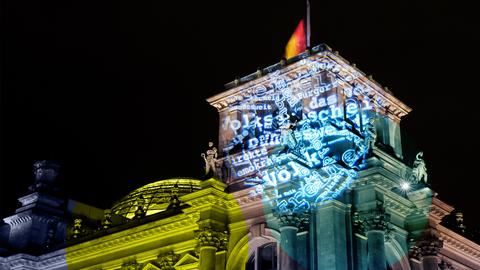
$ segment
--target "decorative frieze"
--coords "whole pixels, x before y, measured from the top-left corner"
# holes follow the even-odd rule
[[[234,200],[227,200],[224,198],[219,197],[214,195],[205,195],[185,202],[194,207],[200,207],[206,205],[215,205],[228,209],[236,208],[238,207],[238,203]]]

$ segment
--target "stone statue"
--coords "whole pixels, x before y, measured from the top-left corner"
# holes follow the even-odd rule
[[[428,176],[425,162],[423,158],[423,152],[419,152],[416,156],[416,158],[413,164],[412,175],[413,179],[412,180],[417,183],[422,181],[426,183],[427,183],[427,178]]]
[[[201,156],[204,160],[205,162],[205,174],[207,175],[211,173],[211,171],[214,175],[216,172],[217,156],[218,156],[217,152],[217,148],[215,147],[214,146],[213,142],[209,142],[209,147],[211,148],[207,150],[206,153],[202,153]]]
[[[111,227],[112,223],[112,216],[111,211],[110,209],[106,209],[104,212],[104,216],[101,223],[103,229],[107,229]]]
[[[43,161],[38,161],[34,163],[33,168],[33,172],[35,180],[35,184],[28,188],[32,191],[56,191],[55,185],[56,179],[58,175],[59,167],[57,163],[51,161],[45,160],[41,160]]]
[[[73,231],[72,237],[75,239],[79,237],[82,233],[83,230],[82,225],[82,219],[78,218],[76,218],[75,220],[74,218]]]
[[[368,123],[366,123],[364,129],[365,143],[367,148],[365,152],[365,154],[369,153],[375,146],[375,144],[377,137],[377,133],[375,125],[375,119],[373,118],[369,118]]]

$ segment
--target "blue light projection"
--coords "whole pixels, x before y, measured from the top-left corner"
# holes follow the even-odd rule
[[[309,209],[311,205],[335,198],[356,178],[358,170],[362,168],[362,163],[372,146],[376,136],[374,122],[376,115],[374,108],[375,101],[369,99],[366,94],[366,86],[360,82],[355,74],[327,58],[316,60],[303,59],[299,65],[305,67],[293,73],[282,74],[278,71],[267,76],[267,83],[256,85],[249,97],[230,107],[222,118],[221,133],[226,134],[221,146],[227,157],[226,164],[230,171],[229,182],[241,182],[245,185],[255,186],[253,193],[261,193],[264,199],[282,211],[297,211]]]

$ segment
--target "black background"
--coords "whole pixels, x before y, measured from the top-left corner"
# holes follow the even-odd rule
[[[27,193],[27,188],[32,182],[32,163],[39,159],[55,159],[62,164],[60,181],[65,195],[105,209],[133,189],[153,181],[176,176],[201,177],[204,163],[199,155],[206,150],[209,140],[216,140],[218,129],[218,112],[204,100],[224,90],[223,84],[279,61],[286,43],[304,13],[304,1],[223,1],[219,3],[204,1],[90,1],[32,1],[4,0],[2,4],[0,198],[0,216],[13,214],[16,198]],[[477,208],[479,147],[478,118],[478,27],[476,9],[465,1],[373,1],[312,1],[312,45],[324,42],[383,85],[414,110],[402,122],[407,161],[411,162],[416,151],[424,150],[432,186],[440,198],[466,213],[466,224],[478,224]]]

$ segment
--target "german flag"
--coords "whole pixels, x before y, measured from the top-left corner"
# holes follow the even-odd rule
[[[295,31],[289,40],[285,49],[285,58],[288,59],[293,57],[306,50],[306,37],[304,24],[304,20],[302,19],[298,25]]]

